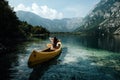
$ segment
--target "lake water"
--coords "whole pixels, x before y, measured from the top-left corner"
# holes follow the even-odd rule
[[[54,35],[57,36],[62,42],[62,52],[58,57],[58,58],[42,65],[39,65],[37,66],[33,69],[28,67],[27,62],[30,55],[33,49],[38,50],[40,49],[41,50],[45,48],[47,43],[49,43],[49,37],[42,39],[34,40],[36,41],[25,42],[21,44],[17,45],[15,51],[13,52],[7,53],[10,54],[0,58],[0,80],[120,80],[120,36],[108,37],[104,37],[100,38],[88,36],[70,35]]]

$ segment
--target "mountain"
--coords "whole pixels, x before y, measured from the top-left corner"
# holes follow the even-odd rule
[[[101,34],[99,35],[103,34],[101,35],[108,34],[120,34],[120,0],[101,0],[89,14],[84,18],[81,26],[74,31],[82,32],[86,32],[96,34]]]
[[[17,11],[16,14],[21,21],[26,21],[30,24],[35,25],[33,26],[40,25],[48,29],[49,31],[54,32],[69,32],[74,30],[80,26],[81,24],[82,18],[71,18],[57,19],[52,20],[44,18],[41,17],[33,13],[24,11]]]

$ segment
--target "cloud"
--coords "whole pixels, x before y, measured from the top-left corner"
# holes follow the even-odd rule
[[[26,11],[30,11],[31,10],[30,7],[26,7],[22,4],[19,4],[18,6],[13,9],[16,11],[21,10]]]
[[[57,11],[57,10],[50,8],[46,5],[42,6],[40,6],[35,3],[34,3],[30,6],[32,7],[28,7],[22,4],[20,4],[16,7],[15,8],[14,10],[16,11],[20,10],[33,12],[34,13],[44,18],[53,19],[59,19],[63,18],[63,13]]]
[[[77,16],[82,17],[86,16],[89,10],[86,6],[82,5],[77,5],[75,6],[69,6],[64,9],[64,11],[69,12],[67,13],[72,13],[70,14],[76,17],[79,17]]]

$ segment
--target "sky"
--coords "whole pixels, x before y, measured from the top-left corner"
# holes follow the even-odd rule
[[[10,6],[13,7],[14,7],[14,11],[18,11],[20,10],[32,12],[44,18],[51,19],[51,20],[54,19],[71,18],[76,17],[85,17],[93,8],[94,10],[95,5],[101,0],[6,0],[8,1]]]

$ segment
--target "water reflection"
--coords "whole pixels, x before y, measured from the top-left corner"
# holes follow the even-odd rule
[[[45,48],[47,43],[49,43],[49,39],[48,38],[44,40],[39,39],[34,41],[28,42],[23,43],[19,45],[17,45],[15,51],[8,53],[11,55],[7,55],[0,58],[0,65],[1,63],[0,70],[0,80],[41,80],[87,80],[120,80],[119,75],[120,77],[120,38],[119,36],[115,36],[111,37],[112,36],[104,37],[99,37],[101,38],[91,36],[87,36],[71,35],[54,35],[57,37],[62,40],[63,48],[61,55],[56,59],[48,63],[43,65],[39,65],[34,68],[35,69],[28,68],[27,63],[29,56],[33,49],[43,49]]]
[[[65,35],[60,36],[62,35],[58,36],[60,35],[56,35],[59,37],[63,40],[65,41],[63,41],[66,45],[68,43],[69,44],[73,44],[80,47],[80,46],[89,47],[87,48],[101,49],[114,52],[118,52],[119,54],[120,50],[120,36],[105,36],[101,37],[91,36],[86,36],[72,35],[71,36]],[[65,38],[66,37],[68,38]]]
[[[99,48],[111,51],[116,52],[120,52],[120,36],[109,36],[105,38],[99,38],[98,40],[98,44]]]
[[[45,71],[47,71],[52,64],[46,63],[39,65],[35,67],[30,75],[29,80],[39,80],[41,77],[42,76],[44,75]],[[53,63],[57,64],[57,60],[56,62]]]

